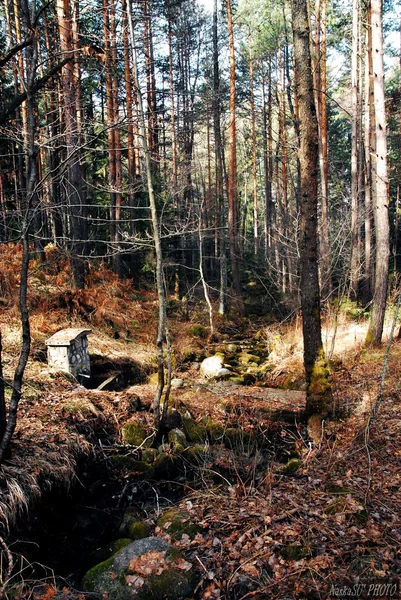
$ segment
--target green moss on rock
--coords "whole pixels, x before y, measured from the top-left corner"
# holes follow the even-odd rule
[[[134,420],[132,420],[125,423],[122,427],[121,431],[121,435],[123,443],[135,446],[150,447],[153,439],[141,424]]]
[[[138,520],[130,523],[127,528],[127,532],[130,539],[134,541],[139,539],[143,539],[149,535],[149,526],[143,521]]]
[[[199,441],[205,442],[207,435],[205,427],[197,423],[194,419],[190,418],[185,418],[184,416],[183,421],[183,429],[185,433],[187,440],[191,442],[201,442]]]
[[[188,514],[184,512],[180,512],[176,507],[168,510],[160,516],[157,522],[158,526],[163,528],[170,535],[173,540],[180,540],[183,534],[189,535],[190,539],[194,539],[196,535],[202,531],[202,527],[196,524],[190,523]]]
[[[224,431],[224,427],[220,424],[214,421],[210,417],[206,417],[203,419],[203,423],[206,429],[207,434],[210,440],[214,442],[219,439],[222,439]]]
[[[138,600],[183,600],[189,596],[193,591],[195,586],[194,576],[192,572],[185,572],[176,568],[168,568],[159,575],[152,575],[146,579],[143,586],[134,597]]]
[[[184,453],[183,454],[184,458],[188,460],[189,462],[198,463],[200,459],[204,457],[207,452],[206,447],[203,445],[199,444],[195,444],[184,449]]]
[[[250,373],[245,373],[241,375],[239,375],[229,376],[230,381],[236,385],[253,385],[256,381],[256,376]]]
[[[102,577],[110,578],[111,574],[112,567],[113,561],[113,556],[106,560],[96,565],[87,571],[82,581],[82,585],[84,590],[93,590],[99,581]]]
[[[183,470],[183,463],[181,458],[176,454],[172,454],[164,453],[158,455],[155,461],[154,466],[154,473],[156,478],[161,479],[173,479],[180,475]]]
[[[248,447],[251,439],[249,433],[240,428],[227,428],[224,433],[224,444],[226,448],[230,448],[234,450],[239,450],[241,451]]]
[[[175,428],[168,433],[168,440],[175,450],[176,445],[181,447],[185,446],[186,442],[186,436],[184,432],[177,428]]]
[[[137,460],[131,456],[115,455],[109,459],[112,466],[120,470],[127,470],[133,472],[146,474],[150,475],[152,473],[153,469],[152,465],[144,461]]]
[[[298,471],[299,469],[302,465],[303,464],[301,459],[295,458],[291,458],[287,463],[281,470],[281,473],[286,474],[292,474]]]
[[[258,356],[244,351],[239,354],[238,361],[239,359],[240,364],[245,365],[247,365],[253,363],[257,365],[259,364],[261,360],[259,356]]]
[[[113,555],[120,551],[121,549],[125,547],[133,541],[131,538],[119,538],[112,543],[110,548]]]
[[[156,458],[157,454],[157,450],[153,448],[144,448],[146,449],[142,449],[142,460],[150,465],[153,463]]]

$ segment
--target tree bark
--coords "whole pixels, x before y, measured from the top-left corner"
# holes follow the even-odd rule
[[[360,131],[360,112],[359,79],[360,74],[359,65],[359,27],[360,9],[359,0],[353,0],[352,9],[353,18],[352,35],[352,50],[351,73],[352,99],[352,138],[351,161],[351,246],[350,269],[350,289],[349,294],[351,299],[355,301],[359,296],[359,284],[361,277],[361,256],[360,233],[360,200],[359,175]]]
[[[219,287],[219,314],[224,315],[227,310],[227,265],[226,242],[225,213],[224,190],[224,183],[226,180],[226,174],[224,154],[224,149],[221,130],[221,109],[220,86],[219,60],[218,45],[218,17],[217,0],[214,0],[213,23],[213,93],[212,104],[214,135],[215,149],[215,195],[216,199],[215,214],[215,239],[216,253],[219,257],[220,276]]]
[[[229,112],[229,147],[228,170],[228,218],[230,257],[232,273],[232,285],[236,303],[238,310],[241,315],[245,315],[245,309],[242,297],[239,263],[239,250],[238,245],[239,217],[237,190],[237,168],[236,145],[236,86],[235,55],[233,23],[231,0],[227,0],[227,15],[229,46],[230,68],[230,89]]]
[[[368,0],[366,10],[366,22],[367,20],[365,51],[365,85],[364,108],[364,220],[365,237],[364,242],[364,267],[362,287],[362,299],[364,306],[368,306],[372,299],[372,293],[374,282],[373,247],[372,208],[372,191],[373,187],[372,174],[372,165],[371,156],[374,151],[375,144],[373,127],[374,123],[373,79],[372,62],[372,50],[371,9],[370,1]]]
[[[388,212],[389,204],[387,154],[387,135],[384,86],[383,45],[382,0],[371,0],[372,14],[372,59],[374,79],[375,131],[376,147],[376,153],[374,157],[374,186],[373,209],[376,238],[376,250],[375,254],[376,264],[374,292],[372,309],[366,343],[375,346],[381,344],[388,289],[389,247],[389,216]]]
[[[315,9],[316,13],[315,24],[315,63],[314,67],[315,81],[315,93],[319,132],[319,159],[321,194],[320,226],[319,231],[321,268],[320,269],[320,276],[322,296],[325,298],[329,297],[332,289],[331,278],[331,262],[329,232],[328,174],[328,130],[327,107],[327,61],[327,38],[326,34],[327,26],[327,0],[317,0]]]
[[[318,129],[314,99],[311,63],[308,16],[306,0],[292,0],[292,21],[294,41],[294,51],[296,82],[296,93],[299,109],[300,131],[300,146],[299,153],[301,172],[300,217],[299,233],[302,317],[303,321],[304,357],[307,391],[307,413],[309,417],[315,414],[327,417],[332,407],[332,396],[322,342],[321,329],[320,295],[318,269],[317,221],[318,213]]]
[[[57,0],[56,6],[60,40],[60,46],[62,53],[72,60],[62,68],[63,103],[65,124],[66,160],[68,164],[68,174],[66,182],[67,201],[69,210],[71,247],[70,245],[71,266],[75,288],[83,289],[85,284],[86,266],[84,261],[85,245],[85,234],[84,227],[85,217],[84,194],[84,184],[81,165],[81,144],[79,115],[80,111],[77,103],[76,86],[78,85],[76,64],[78,48],[74,47],[73,29],[71,8],[69,0]]]

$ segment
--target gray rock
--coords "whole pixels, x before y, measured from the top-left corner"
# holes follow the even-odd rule
[[[101,594],[112,600],[184,600],[192,594],[196,586],[196,581],[193,569],[183,570],[174,565],[179,556],[168,558],[171,546],[159,537],[149,537],[132,542],[120,550],[112,557],[89,570],[84,577],[83,582],[84,590]],[[165,559],[168,563],[167,568],[160,574],[151,574],[147,576],[136,576],[135,572],[127,577],[130,572],[130,563],[134,559],[147,554],[152,551],[165,552]],[[134,584],[139,580],[139,585]]]
[[[177,428],[175,428],[168,433],[168,441],[174,445],[181,444],[179,445],[185,446],[186,444],[186,437],[185,433],[181,430]]]
[[[113,567],[118,573],[128,568],[130,561],[134,558],[152,551],[163,551],[169,549],[169,544],[161,538],[155,537],[147,537],[133,542],[121,550],[114,556]]]

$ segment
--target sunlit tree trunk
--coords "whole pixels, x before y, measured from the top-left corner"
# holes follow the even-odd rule
[[[375,142],[374,137],[374,114],[372,56],[371,6],[368,0],[366,8],[366,19],[367,23],[366,32],[365,55],[365,84],[364,107],[364,206],[364,228],[365,232],[364,241],[364,267],[362,287],[362,295],[363,303],[366,307],[372,300],[372,293],[374,282],[373,255],[372,207],[372,173],[371,156],[374,151]]]
[[[325,298],[329,296],[331,291],[331,264],[329,234],[329,213],[328,190],[328,155],[327,100],[327,55],[327,0],[317,0],[315,7],[315,62],[314,66],[315,84],[315,93],[319,132],[319,158],[321,193],[321,203],[319,236],[320,242],[320,257],[321,261],[320,272],[322,295]]]
[[[317,218],[318,206],[318,127],[314,100],[307,5],[306,0],[292,0],[292,21],[294,41],[294,53],[296,80],[295,92],[298,100],[300,127],[300,146],[299,153],[301,173],[301,179],[299,239],[301,288],[301,298],[304,346],[304,360],[307,390],[307,413],[309,417],[315,414],[326,416],[331,409],[332,401],[331,387],[328,378],[328,372],[322,343],[321,330],[320,295],[318,269]]]
[[[236,302],[239,312],[243,315],[245,311],[242,296],[239,263],[238,233],[239,229],[239,216],[237,192],[237,168],[236,145],[236,83],[235,60],[235,53],[233,23],[231,0],[227,0],[227,15],[229,46],[230,68],[230,90],[229,113],[229,147],[228,170],[228,218],[229,240],[233,290]]]
[[[375,130],[376,152],[373,161],[374,184],[373,189],[373,210],[376,236],[375,269],[375,280],[373,302],[369,328],[366,340],[367,344],[380,345],[382,336],[388,289],[389,249],[389,216],[388,212],[389,204],[387,155],[387,137],[384,84],[383,45],[382,0],[371,0],[372,16],[372,61],[374,81]]]

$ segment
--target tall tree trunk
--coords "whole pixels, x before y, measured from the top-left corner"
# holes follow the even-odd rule
[[[144,33],[145,67],[146,72],[147,92],[148,126],[147,133],[149,150],[151,155],[153,168],[158,172],[159,166],[159,144],[158,139],[157,116],[156,84],[154,58],[153,41],[152,10],[152,0],[144,0],[143,5]]]
[[[176,127],[175,104],[173,70],[173,40],[172,25],[171,4],[170,0],[167,0],[168,20],[168,36],[169,58],[169,84],[170,106],[171,132],[171,143],[172,165],[172,174],[173,196],[177,193],[178,181],[177,150]]]
[[[21,349],[17,366],[14,373],[11,397],[9,404],[7,418],[4,403],[4,388],[2,388],[3,393],[2,404],[0,411],[1,417],[0,428],[0,463],[4,459],[16,427],[18,406],[22,395],[23,378],[30,351],[31,342],[29,316],[27,304],[29,257],[29,228],[32,217],[32,209],[38,210],[37,201],[38,176],[37,159],[37,150],[35,142],[35,137],[37,132],[36,105],[33,90],[38,64],[38,47],[36,27],[33,26],[27,0],[21,0],[21,19],[25,26],[26,31],[31,32],[33,43],[26,54],[25,87],[27,94],[25,109],[27,132],[25,137],[26,143],[26,192],[22,206],[23,213],[21,234],[22,252],[22,258],[20,272],[19,297],[19,306],[22,331]]]
[[[119,87],[118,72],[117,49],[117,33],[115,0],[109,0],[110,12],[111,56],[111,68],[112,72],[111,76],[112,96],[112,120],[114,131],[114,146],[113,150],[115,169],[115,185],[114,196],[115,204],[113,208],[114,224],[114,238],[112,239],[113,247],[113,270],[121,279],[123,275],[123,269],[121,252],[120,248],[121,236],[121,216],[122,194],[122,166],[121,135],[119,121]]]
[[[372,55],[371,5],[369,0],[368,0],[366,10],[366,22],[367,20],[365,51],[365,85],[364,108],[364,157],[365,161],[364,168],[364,228],[365,232],[364,243],[364,267],[362,287],[362,299],[365,307],[372,301],[372,292],[374,283],[373,252],[372,209],[372,190],[373,186],[372,175],[372,165],[371,156],[374,151],[375,144],[374,135],[374,102],[373,97],[374,93],[373,84]]]
[[[369,327],[366,340],[367,344],[380,345],[382,336],[388,289],[389,247],[389,216],[388,211],[389,203],[387,153],[386,115],[385,108],[384,80],[383,45],[382,0],[371,0],[372,14],[372,59],[374,79],[375,131],[376,151],[373,162],[374,175],[373,200],[373,211],[375,224],[376,242],[376,263],[374,292],[372,309]]]
[[[221,129],[221,106],[220,83],[219,64],[218,41],[218,17],[217,0],[214,0],[213,23],[213,93],[212,104],[215,150],[215,189],[216,205],[215,209],[216,253],[219,257],[220,274],[219,297],[219,314],[224,315],[227,309],[227,266],[226,243],[225,214],[224,191],[224,187],[223,183],[226,179],[224,152]]]
[[[257,154],[256,131],[255,99],[254,86],[255,86],[254,77],[254,58],[253,41],[250,35],[249,38],[249,53],[250,85],[251,124],[252,138],[252,168],[253,190],[253,231],[254,253],[256,257],[259,247],[259,236],[258,213],[258,201],[257,178]]]
[[[269,56],[267,66],[267,82],[264,77],[262,84],[263,104],[263,135],[264,157],[265,193],[265,249],[268,260],[272,263],[274,259],[274,248],[275,242],[273,236],[273,227],[274,209],[272,191],[273,160],[272,123],[272,60]],[[267,83],[267,99],[265,89]]]
[[[238,234],[239,228],[239,214],[237,192],[237,168],[236,145],[236,83],[235,60],[235,53],[233,23],[231,0],[227,0],[227,15],[229,46],[230,66],[230,89],[229,112],[229,148],[228,171],[228,218],[230,257],[232,273],[232,278],[233,290],[238,310],[241,315],[245,315],[245,309],[242,297],[239,262]]]
[[[359,296],[359,282],[361,278],[361,257],[360,234],[360,195],[359,180],[360,129],[359,125],[360,121],[359,73],[359,37],[360,7],[359,0],[353,0],[352,9],[353,18],[352,35],[352,53],[351,74],[352,96],[352,138],[351,161],[351,247],[350,270],[350,296],[352,300],[357,300]]]
[[[64,55],[75,57],[62,68],[63,103],[65,126],[65,134],[68,170],[68,174],[66,182],[66,191],[70,217],[71,257],[71,266],[75,288],[83,288],[85,283],[86,265],[84,261],[85,243],[85,232],[83,228],[85,217],[84,194],[84,185],[81,164],[81,141],[79,127],[79,111],[77,105],[76,87],[78,83],[76,79],[76,69],[74,62],[77,58],[78,48],[74,47],[73,25],[71,8],[69,0],[57,0],[56,5],[61,50]]]
[[[331,260],[329,234],[329,213],[328,190],[328,132],[327,109],[327,49],[327,0],[317,0],[315,8],[316,13],[315,30],[315,63],[314,67],[315,81],[315,93],[319,132],[319,158],[321,193],[320,232],[320,255],[321,261],[320,276],[322,295],[325,299],[330,295],[332,287],[331,280]]]
[[[156,344],[158,353],[158,385],[153,404],[155,426],[158,430],[162,427],[167,411],[168,401],[171,384],[171,365],[170,342],[166,309],[166,296],[163,273],[163,260],[159,220],[157,210],[152,175],[151,157],[147,142],[142,96],[139,85],[138,69],[137,65],[134,32],[132,18],[131,0],[127,0],[132,57],[133,75],[135,90],[137,96],[138,112],[143,153],[146,174],[147,188],[149,199],[156,259],[156,280],[159,308],[159,320]],[[164,403],[162,409],[160,405],[165,383],[164,336],[167,342],[167,356],[168,362],[167,385],[164,397]]]
[[[308,14],[306,0],[292,0],[292,21],[294,41],[294,52],[296,79],[296,94],[298,101],[300,125],[300,147],[301,187],[299,236],[300,256],[301,293],[304,347],[304,360],[307,390],[307,413],[309,417],[315,414],[326,417],[332,408],[332,396],[322,342],[321,327],[320,295],[318,269],[317,221],[318,197],[318,129],[314,99],[310,49]]]

